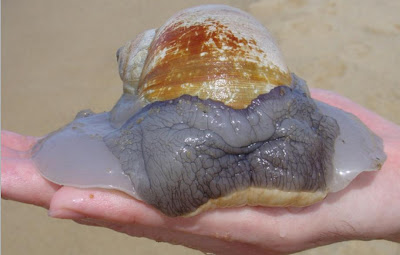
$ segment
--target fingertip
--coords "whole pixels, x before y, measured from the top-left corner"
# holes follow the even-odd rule
[[[26,151],[31,149],[32,147],[40,138],[32,136],[25,136],[11,131],[3,130],[1,132],[1,144],[12,149],[20,151]]]
[[[38,173],[30,160],[24,159],[2,159],[1,165],[2,169],[1,178],[1,192],[3,198],[48,208],[51,198],[59,187],[59,185],[50,182],[45,179]]]
[[[79,220],[87,218],[84,214],[74,211],[63,208],[64,209],[56,209],[58,210],[52,209],[48,210],[48,216],[53,218],[66,219]]]
[[[90,218],[127,224],[134,224],[138,223],[148,225],[157,225],[162,224],[162,216],[151,207],[119,191],[100,189],[83,189],[64,186],[56,192],[51,201],[49,211],[50,216],[58,218],[69,218],[73,219]]]

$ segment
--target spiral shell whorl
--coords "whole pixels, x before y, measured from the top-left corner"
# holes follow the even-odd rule
[[[273,87],[281,85],[289,85],[291,81],[291,76],[278,48],[267,30],[251,16],[235,8],[219,5],[211,5],[197,7],[181,11],[167,21],[157,32],[150,46],[138,86],[138,94],[147,102],[161,101],[173,99],[185,94],[196,96],[202,99],[210,99],[223,102],[227,105],[237,109],[245,108],[259,95],[270,91]]]
[[[119,71],[120,77],[123,82],[124,93],[137,94],[137,89],[140,79],[144,64],[148,54],[148,47],[151,43],[154,37],[155,33],[155,29],[150,29],[140,34],[133,40],[127,42],[123,47],[119,48],[116,54],[119,67]]]

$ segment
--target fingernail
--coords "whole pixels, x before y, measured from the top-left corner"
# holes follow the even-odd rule
[[[68,219],[72,219],[74,220],[86,218],[88,217],[85,215],[72,210],[66,209],[60,209],[54,210],[50,209],[48,212],[48,216],[53,218]]]

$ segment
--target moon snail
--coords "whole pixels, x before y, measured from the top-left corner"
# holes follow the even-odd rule
[[[289,71],[275,42],[268,31],[253,17],[238,9],[221,5],[206,5],[180,11],[159,28],[146,31],[127,43],[117,51],[120,75],[123,82],[123,94],[111,111],[97,114],[87,110],[80,112],[72,122],[42,139],[31,151],[34,161],[43,176],[54,183],[84,188],[95,187],[120,190],[154,207],[168,216],[192,216],[209,209],[238,206],[307,206],[323,199],[328,193],[342,190],[362,171],[378,170],[386,160],[381,139],[374,134],[355,116],[311,98],[305,81]]]

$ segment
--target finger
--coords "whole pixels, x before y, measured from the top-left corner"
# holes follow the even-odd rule
[[[127,224],[133,224],[138,222],[145,225],[156,226],[163,224],[165,216],[158,212],[150,206],[131,197],[119,191],[102,189],[82,189],[64,186],[53,196],[50,207],[49,214],[51,217],[73,219],[88,218],[86,217],[100,219]]]
[[[221,253],[231,250],[226,247],[221,250],[222,244],[226,243],[229,236],[216,234],[211,237],[202,237],[193,238],[196,236],[183,228],[175,230],[166,222],[172,221],[150,207],[122,193],[98,189],[80,189],[68,187],[62,187],[53,198],[50,208],[49,215],[53,217],[60,218],[74,219],[77,222],[93,226],[101,226],[113,229],[134,236],[150,238],[159,241],[182,244],[189,247],[206,250],[210,251],[211,244],[214,242],[213,252]],[[236,247],[236,251],[241,251],[241,254],[246,251],[243,247]],[[230,247],[234,246],[233,243],[229,242]],[[247,251],[250,247],[246,247]],[[228,254],[236,254],[231,252]],[[207,238],[209,240],[203,241]]]
[[[23,151],[15,150],[3,145],[1,145],[1,154],[2,160],[7,159],[5,158],[23,159],[27,159],[31,157],[31,155],[29,151]]]
[[[77,223],[92,226],[104,227],[136,237],[144,237],[149,238],[158,242],[167,242],[173,244],[177,244],[203,251],[204,253],[223,254],[228,254],[232,255],[239,254],[280,254],[279,252],[270,250],[245,243],[241,243],[210,236],[204,236],[195,234],[185,233],[170,229],[150,227],[139,224],[118,224],[91,219],[82,219],[80,220],[76,220]]]
[[[51,198],[59,186],[46,180],[38,173],[33,165],[31,160],[15,159],[2,159],[1,164],[2,173],[1,174],[1,194],[3,199],[9,199],[25,203],[27,203],[48,208],[51,200]]]
[[[58,218],[65,218],[77,220],[91,218],[122,225],[142,225],[155,228],[162,228],[182,232],[188,234],[197,234],[205,236],[211,236],[218,239],[233,241],[238,241],[256,244],[261,247],[266,246],[265,238],[269,239],[267,244],[278,247],[283,241],[287,243],[297,243],[291,248],[303,246],[315,226],[321,223],[309,224],[316,217],[305,212],[293,214],[282,208],[267,208],[247,207],[232,209],[223,209],[206,212],[192,218],[170,218],[163,215],[151,207],[120,192],[112,192],[100,189],[79,189],[68,187],[63,187],[54,195],[50,207],[49,215]],[[298,226],[305,231],[291,231],[293,225]],[[257,231],[258,235],[247,235],[253,231]]]
[[[377,115],[371,111],[370,111],[358,104],[352,101],[347,98],[335,93],[334,92],[320,89],[312,89],[311,94],[313,98],[342,109],[345,111],[353,113],[361,119],[362,118],[369,115],[373,115],[374,117],[378,117],[378,115]]]
[[[232,226],[232,219],[241,222],[233,225],[243,227],[252,226],[259,216],[265,217],[267,219],[276,217],[281,209],[277,208],[271,208],[269,216],[260,208],[251,208],[247,207],[239,209],[225,209],[206,212],[198,216],[189,218],[170,218],[157,211],[148,205],[120,192],[101,189],[81,189],[64,186],[54,195],[50,206],[49,215],[56,218],[64,218],[77,220],[85,218],[92,218],[124,224],[140,224],[155,227],[166,226],[183,231],[190,231],[191,227],[206,234],[209,229],[218,229],[218,225],[227,226]],[[201,226],[196,226],[200,224],[196,224],[201,222]]]
[[[333,92],[320,89],[312,89],[311,94],[313,98],[321,101],[333,106],[337,107],[353,114],[356,116],[372,130],[381,136],[386,136],[392,134],[399,134],[400,127],[389,121],[385,119],[373,112],[350,100]]]
[[[39,138],[31,136],[24,136],[10,131],[2,130],[1,133],[1,143],[2,145],[14,150],[21,151],[26,151],[31,149],[33,145],[37,142]]]

